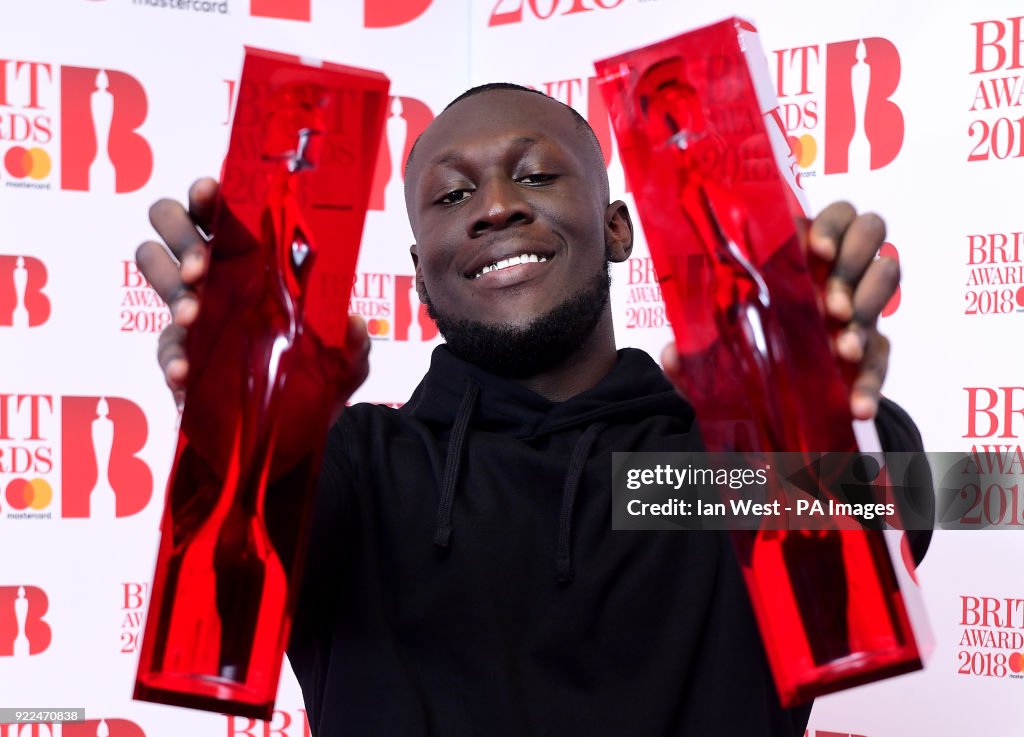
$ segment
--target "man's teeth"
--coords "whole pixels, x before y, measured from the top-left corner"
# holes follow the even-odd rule
[[[544,262],[548,260],[547,258],[536,254],[525,254],[501,260],[486,266],[477,273],[474,278],[478,278],[481,276],[490,272],[525,263],[535,263]]]

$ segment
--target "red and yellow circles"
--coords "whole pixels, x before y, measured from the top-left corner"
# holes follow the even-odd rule
[[[794,136],[788,136],[788,141],[799,166],[805,169],[811,166],[815,161],[817,154],[817,144],[815,139],[809,134],[804,134],[798,137]]]
[[[368,332],[371,337],[383,337],[389,334],[390,330],[390,324],[389,320],[382,318],[373,318],[367,321],[367,328]]]
[[[1008,666],[1011,672],[1016,673],[1021,673],[1024,669],[1024,653],[1014,652],[1008,657]]]
[[[17,478],[8,483],[5,494],[7,501],[11,508],[18,510],[32,509],[37,510],[45,509],[52,500],[52,488],[46,480],[39,478],[29,480],[21,478]]]
[[[28,149],[20,146],[16,146],[9,149],[4,158],[4,164],[6,169],[11,176],[18,179],[29,177],[36,180],[45,179],[50,173],[52,166],[51,158],[45,150],[35,147]]]

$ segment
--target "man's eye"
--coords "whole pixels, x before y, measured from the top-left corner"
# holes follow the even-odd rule
[[[552,182],[556,177],[556,175],[544,173],[534,173],[518,178],[518,182],[526,184],[542,184]]]
[[[462,201],[467,198],[470,194],[468,190],[461,189],[450,191],[438,200],[438,204],[454,204]]]

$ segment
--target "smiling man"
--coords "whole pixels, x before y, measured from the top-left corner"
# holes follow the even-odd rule
[[[401,410],[362,404],[347,409],[330,431],[302,592],[289,651],[316,737],[343,735],[802,735],[810,706],[784,711],[778,702],[737,563],[725,533],[612,532],[610,454],[615,451],[687,451],[701,448],[693,413],[655,362],[640,350],[616,350],[609,301],[608,264],[628,258],[634,232],[625,204],[609,201],[607,178],[594,134],[573,110],[543,95],[505,84],[473,89],[452,103],[420,137],[409,160],[406,180],[417,288],[448,343],[433,353],[430,370]],[[811,252],[835,262],[825,302],[831,315],[849,324],[837,343],[838,355],[861,366],[850,401],[857,416],[875,416],[888,448],[920,448],[910,419],[877,397],[887,362],[887,342],[874,329],[878,314],[899,280],[894,262],[872,259],[885,236],[882,221],[841,204],[828,208],[808,229]],[[217,188],[208,179],[192,187],[189,211],[169,200],[155,204],[150,217],[181,267],[155,241],[141,245],[137,257],[150,281],[171,304],[176,324],[161,339],[160,360],[170,386],[180,392],[187,370],[180,339],[196,313],[207,253],[195,225],[208,224]],[[359,320],[350,329],[352,369],[342,393],[348,396],[365,377],[368,340]],[[671,346],[662,358],[669,373],[677,369]]]

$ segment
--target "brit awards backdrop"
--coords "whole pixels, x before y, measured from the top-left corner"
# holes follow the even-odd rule
[[[576,108],[595,127],[608,163],[613,197],[631,201],[591,62],[734,14],[754,20],[765,45],[784,121],[813,210],[841,198],[888,221],[886,251],[902,264],[903,283],[881,321],[894,349],[885,391],[911,411],[931,451],[1007,450],[1020,456],[1024,419],[1024,205],[1024,5],[1008,0],[855,3],[734,0],[732,4],[653,0],[40,0],[5,4],[0,31],[0,620],[0,707],[86,707],[82,725],[0,726],[0,736],[175,737],[182,735],[308,736],[300,691],[289,671],[282,680],[274,719],[266,723],[130,700],[178,415],[155,362],[156,338],[171,318],[132,260],[136,245],[152,235],[146,210],[159,197],[184,198],[190,181],[218,172],[225,153],[244,44],[380,70],[393,82],[351,309],[366,318],[373,343],[370,377],[353,400],[401,405],[424,371],[439,334],[415,295],[401,166],[416,137],[451,98],[473,85],[493,80],[528,84]],[[927,670],[820,699],[811,717],[810,736],[1024,735],[1019,707],[1024,701],[1024,538],[1019,532],[937,532],[919,574],[938,644]],[[613,269],[613,305],[618,341],[659,355],[671,333],[643,235],[631,259]],[[1020,487],[979,490],[978,505],[990,516],[1022,528]]]

